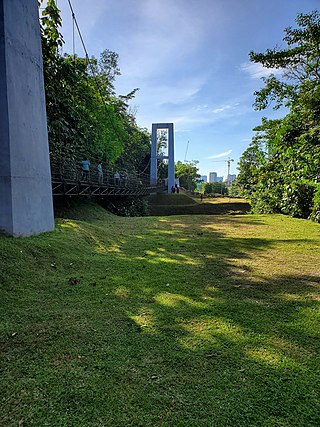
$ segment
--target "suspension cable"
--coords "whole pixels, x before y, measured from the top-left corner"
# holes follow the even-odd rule
[[[150,158],[147,164],[147,165],[142,172],[139,172],[138,175],[140,175],[144,174],[145,170],[146,171],[150,164],[151,160],[151,158]]]
[[[73,58],[75,62],[75,16],[73,12],[72,13],[72,38],[73,54]]]

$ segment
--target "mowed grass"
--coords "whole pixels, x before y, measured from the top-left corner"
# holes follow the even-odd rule
[[[280,216],[182,216],[135,218],[118,218],[97,209],[88,221],[69,219],[58,220],[55,233],[23,239],[0,237],[1,259],[1,339],[0,426],[98,426],[267,426],[320,426],[320,366],[319,347],[320,319],[319,299],[320,277],[320,226],[311,222]]]
[[[183,193],[178,194],[162,194],[152,195],[148,197],[150,215],[158,216],[161,215],[165,216],[174,215],[205,215],[228,214],[239,214],[249,212],[251,208],[249,204],[245,199],[231,198],[225,197],[213,198],[205,197],[202,202],[199,196],[195,198]]]

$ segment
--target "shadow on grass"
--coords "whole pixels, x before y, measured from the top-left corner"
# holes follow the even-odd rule
[[[187,215],[210,215],[233,214],[245,214],[250,212],[251,208],[250,204],[246,203],[228,202],[216,204],[208,203],[204,202],[200,204],[188,205],[158,205],[150,206],[150,215],[155,216]]]
[[[319,321],[318,304],[319,276],[310,274],[258,274],[251,261],[261,258],[279,244],[278,240],[253,237],[231,237],[208,219],[192,225],[178,218],[173,220],[142,221],[139,230],[136,225],[130,229],[130,221],[118,220],[125,228],[123,234],[104,233],[102,227],[69,221],[62,223],[62,232],[66,241],[72,235],[77,235],[79,240],[73,254],[66,254],[65,264],[53,272],[59,281],[55,286],[40,286],[41,297],[30,296],[28,308],[32,302],[36,314],[25,311],[21,313],[21,322],[35,318],[33,325],[22,327],[17,337],[8,337],[5,355],[11,382],[22,376],[26,380],[16,388],[14,394],[23,391],[20,403],[31,406],[27,411],[17,410],[17,415],[25,418],[29,425],[53,422],[57,425],[172,426],[315,426],[320,424],[319,398]],[[65,286],[60,274],[83,253],[87,255],[86,262],[78,267],[77,274],[84,276],[78,286]],[[248,226],[247,219],[222,219],[226,227]],[[283,245],[297,243],[300,239],[282,240]],[[260,226],[264,223],[250,221],[250,225]],[[16,404],[8,399],[12,411]],[[9,367],[10,361],[15,363],[13,370]],[[43,297],[50,308],[43,306]]]

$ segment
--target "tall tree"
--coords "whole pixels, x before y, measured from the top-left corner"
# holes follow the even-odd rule
[[[269,49],[264,53],[256,53],[251,51],[249,55],[252,62],[259,63],[268,68],[274,68],[280,71],[281,77],[279,78],[272,74],[267,78],[263,78],[265,84],[263,88],[255,93],[256,97],[255,105],[257,109],[264,109],[268,106],[270,102],[275,102],[274,108],[279,108],[282,104],[291,107],[296,105],[300,107],[304,104],[305,98],[314,99],[314,89],[318,92],[320,80],[320,15],[318,11],[314,11],[309,14],[298,14],[296,18],[297,28],[288,27],[284,30],[285,34],[283,40],[288,46],[283,49],[277,48]]]
[[[242,185],[245,194],[250,196],[254,209],[260,212],[280,212],[304,218],[308,217],[311,212],[315,218],[320,207],[316,202],[316,191],[320,192],[316,181],[319,175],[320,159],[320,54],[320,17],[319,12],[315,11],[309,14],[299,14],[296,19],[297,28],[285,28],[284,42],[288,45],[283,49],[269,49],[264,53],[250,52],[250,58],[253,62],[260,63],[265,67],[278,69],[280,77],[272,74],[268,78],[264,78],[264,87],[255,93],[256,98],[255,108],[261,110],[266,108],[272,103],[276,109],[283,105],[289,108],[290,112],[281,120],[272,121],[264,119],[261,125],[255,129],[257,134],[251,145],[241,158],[238,182]],[[266,155],[261,163],[261,148]]]
[[[200,176],[198,173],[198,166],[197,168],[198,161],[192,160],[194,161],[187,161],[183,163],[184,162],[178,161],[175,165],[175,173],[180,182],[180,185],[185,188],[192,191],[195,189],[197,184],[196,181]]]
[[[93,58],[80,58],[74,55],[61,55],[59,50],[63,43],[63,38],[60,32],[61,23],[60,12],[54,0],[48,0],[42,13],[41,22],[41,28],[47,109],[49,142],[52,161],[60,162],[75,162],[84,156],[94,159],[105,160],[110,167],[116,162],[127,169],[139,169],[145,166],[150,148],[150,139],[146,131],[138,127],[129,107],[129,101],[134,98],[137,89],[132,90],[129,94],[117,97],[115,92],[114,81],[120,73],[118,65],[118,54],[109,50],[104,50],[101,54],[99,59]]]

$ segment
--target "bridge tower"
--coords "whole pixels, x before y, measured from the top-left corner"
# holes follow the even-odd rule
[[[175,175],[174,152],[174,128],[173,123],[153,123],[152,126],[152,135],[151,158],[150,185],[155,185],[157,182],[157,167],[158,159],[168,159],[168,193],[170,193],[172,188],[175,184]],[[157,130],[168,129],[168,156],[158,155],[157,152]]]
[[[51,179],[44,88],[41,43],[38,9],[38,0],[0,0],[0,153],[0,229],[13,236],[25,236],[53,230],[54,224]]]

